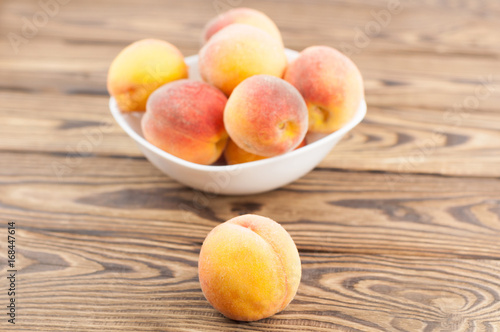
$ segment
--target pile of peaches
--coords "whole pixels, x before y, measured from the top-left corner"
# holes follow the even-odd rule
[[[218,16],[206,24],[203,35],[204,44],[199,53],[198,66],[203,81],[188,79],[189,71],[182,54],[175,46],[165,41],[154,39],[140,40],[123,49],[114,60],[109,69],[107,87],[122,112],[145,112],[141,122],[143,134],[147,141],[170,154],[194,163],[209,165],[223,160],[228,164],[236,164],[258,160],[284,154],[306,144],[308,135],[327,135],[342,127],[353,117],[364,95],[362,77],[356,65],[347,57],[335,49],[325,46],[314,46],[306,48],[292,61],[288,62],[280,32],[274,22],[262,12],[247,8],[236,8]]]

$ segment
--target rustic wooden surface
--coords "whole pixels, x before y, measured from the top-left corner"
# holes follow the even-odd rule
[[[496,0],[402,0],[402,10],[390,16],[390,22],[360,43],[358,29],[373,28],[373,13],[387,8],[389,0],[307,0],[279,1],[245,0],[196,1],[146,0],[84,0],[61,1],[56,13],[15,51],[7,38],[8,32],[21,35],[24,23],[42,10],[39,0],[1,0],[0,5],[0,219],[5,234],[1,234],[0,330],[81,331],[314,331],[500,331],[500,63],[500,2]],[[185,56],[197,53],[202,27],[221,8],[241,5],[263,10],[276,21],[289,48],[300,50],[316,43],[347,49],[365,77],[368,108],[366,119],[348,135],[314,171],[292,184],[269,193],[243,197],[206,197],[164,176],[143,158],[131,139],[113,122],[107,107],[108,96],[104,85],[108,65],[120,49],[134,40],[147,37],[166,39],[179,47]],[[197,275],[197,260],[202,240],[215,225],[238,214],[252,212],[275,218],[288,230],[298,245],[303,265],[303,278],[296,297],[284,312],[255,323],[237,323],[224,318],[211,307],[202,295]],[[15,327],[6,323],[6,223],[15,220],[17,228],[18,308]]]

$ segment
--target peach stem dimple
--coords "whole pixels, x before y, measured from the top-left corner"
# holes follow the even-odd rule
[[[328,122],[330,116],[330,112],[326,109],[323,107],[316,105],[314,105],[312,110],[317,116],[317,117],[322,119],[322,122]]]

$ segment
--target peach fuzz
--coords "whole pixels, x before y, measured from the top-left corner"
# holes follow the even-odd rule
[[[188,68],[184,61],[182,53],[173,45],[165,41],[154,39],[145,39],[133,43],[121,51],[113,61],[108,71],[107,86],[109,94],[115,98],[119,108],[122,112],[135,111],[145,111],[147,100],[151,93],[163,84],[176,80],[188,77]]]
[[[229,139],[225,150],[224,151],[224,156],[226,161],[228,165],[232,165],[250,162],[269,158],[267,157],[259,156],[246,151],[237,146],[233,141]],[[298,149],[306,145],[306,140],[304,139],[300,145],[295,149]]]
[[[248,77],[260,74],[265,74],[280,77],[283,75],[287,64],[287,59],[282,44],[267,33],[257,28],[248,25],[238,24],[232,24],[217,32],[203,47],[199,53],[199,69],[203,80],[222,90],[225,94],[229,96],[235,87]]]
[[[235,24],[236,23],[249,25],[260,29],[266,32],[278,40],[283,45],[281,34],[275,23],[265,14],[257,10],[249,8],[236,8],[228,10],[227,12],[221,14],[214,18],[206,24],[203,34],[203,41],[205,43],[217,32],[231,24]]]
[[[300,93],[290,84],[279,78],[267,75],[256,75],[247,79],[237,86],[229,98],[224,111],[224,123],[227,131],[232,140],[242,149],[259,156],[270,157],[282,154],[295,149],[302,141],[306,134],[308,126],[308,114],[307,107]]]
[[[309,131],[314,132],[328,134],[340,128],[351,120],[364,96],[363,80],[360,72],[356,66],[347,56],[332,48],[325,46],[314,46],[304,49],[295,60],[290,63],[283,78],[296,87],[303,96],[307,104],[309,112]]]
[[[221,155],[225,147],[228,137],[223,122],[223,113],[227,98],[221,91],[204,82],[184,80],[179,80],[164,85],[152,93],[147,103],[147,110],[141,121],[144,137],[151,143],[161,149],[175,156],[194,163],[209,165],[216,161]]]
[[[242,321],[254,321],[269,317],[281,311],[289,304],[296,294],[301,278],[301,264],[299,255],[293,240],[283,227],[271,219],[256,215],[242,215],[229,220],[215,227],[207,236],[202,246],[199,259],[199,278],[203,294],[213,307],[230,319]]]

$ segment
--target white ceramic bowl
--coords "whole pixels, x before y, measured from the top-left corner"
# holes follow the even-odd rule
[[[135,140],[139,148],[150,162],[167,175],[181,183],[196,189],[217,194],[237,195],[254,194],[268,191],[278,188],[294,181],[311,171],[330,151],[344,135],[362,121],[366,113],[366,104],[364,100],[360,104],[353,119],[342,128],[327,136],[308,143],[306,146],[279,156],[253,162],[235,165],[209,166],[192,163],[174,156],[158,148],[144,139],[140,124],[143,113],[138,112],[126,113],[120,112],[114,99],[111,97],[109,105],[112,114],[117,122],[131,138]],[[184,58],[189,68],[189,79],[200,79],[198,68],[198,55]],[[299,52],[287,49],[286,53],[289,60],[293,60]]]

